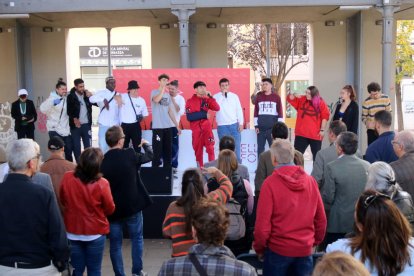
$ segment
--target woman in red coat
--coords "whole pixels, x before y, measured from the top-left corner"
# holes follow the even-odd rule
[[[316,154],[321,148],[322,141],[326,125],[330,115],[329,109],[324,101],[319,94],[319,90],[314,86],[309,86],[306,91],[306,95],[298,97],[292,94],[287,95],[287,102],[293,106],[297,111],[297,116],[295,130],[295,139],[294,148],[303,154],[310,144],[313,157],[315,161]]]
[[[86,266],[88,275],[101,275],[101,270],[103,254],[105,243],[105,235],[109,233],[109,223],[106,217],[115,211],[115,205],[112,196],[109,183],[106,179],[101,177],[100,168],[103,158],[103,152],[98,148],[88,148],[82,152],[77,166],[75,171],[67,172],[62,179],[60,193],[60,197],[63,208],[63,214],[68,238],[71,244],[71,263],[74,269],[74,276],[82,276]]]

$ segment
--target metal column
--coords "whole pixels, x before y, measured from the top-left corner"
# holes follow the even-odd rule
[[[112,76],[112,71],[111,54],[111,28],[106,28],[107,32],[107,45],[108,51],[107,49],[108,61],[108,76]]]
[[[195,13],[195,9],[180,9],[176,10],[172,10],[172,13],[177,16],[179,21],[180,41],[181,66],[183,68],[189,68],[190,66],[190,57],[189,30],[189,17],[193,14]]]
[[[391,82],[393,73],[392,68],[394,68],[392,65],[393,60],[392,59],[393,53],[392,55],[393,48],[392,50],[393,33],[394,17],[393,19],[394,11],[394,6],[390,5],[384,5],[382,9],[383,19],[383,26],[382,45],[383,43],[382,52],[382,90],[384,94],[390,94],[390,90],[392,86]]]

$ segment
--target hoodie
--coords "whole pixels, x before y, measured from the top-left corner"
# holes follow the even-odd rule
[[[277,167],[273,172],[264,182],[261,190],[257,208],[253,247],[258,255],[263,254],[266,248],[277,254],[288,257],[304,257],[312,254],[312,247],[322,242],[325,234],[327,222],[324,209],[323,204],[317,184],[313,177],[307,175],[301,167],[292,165]]]
[[[40,111],[47,115],[47,122],[46,124],[48,131],[55,131],[61,136],[65,137],[70,135],[69,120],[67,113],[67,100],[66,96],[62,96],[58,95],[56,91],[52,91],[49,96],[40,106]],[[54,100],[56,99],[60,99],[59,103],[55,105]]]

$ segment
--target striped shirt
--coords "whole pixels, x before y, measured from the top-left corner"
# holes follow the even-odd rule
[[[370,122],[374,122],[374,118],[375,114],[379,111],[384,110],[391,112],[392,112],[391,104],[390,100],[388,96],[383,94],[379,99],[374,99],[370,97],[367,98],[364,102],[362,106],[362,120],[367,126]]]
[[[167,210],[165,218],[163,224],[163,235],[168,238],[172,238],[172,257],[184,256],[188,254],[188,250],[196,243],[191,233],[186,233],[185,215],[183,207],[177,205],[177,201],[173,201],[170,205]],[[207,194],[208,197],[215,199],[225,204],[232,194],[233,187],[230,181],[222,172],[218,170],[214,176],[217,179],[220,186],[218,189]]]

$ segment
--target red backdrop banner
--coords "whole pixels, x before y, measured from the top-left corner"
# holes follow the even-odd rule
[[[178,80],[179,84],[179,90],[182,91],[182,95],[187,101],[194,93],[193,84],[197,81],[202,81],[206,83],[207,88],[213,95],[220,91],[219,86],[219,80],[226,77],[230,82],[230,91],[236,93],[239,97],[243,109],[245,124],[249,121],[250,109],[250,73],[249,69],[205,68],[199,69],[114,69],[113,74],[117,82],[116,87],[116,91],[123,93],[127,92],[127,85],[130,80],[134,80],[138,81],[140,88],[138,93],[145,100],[148,107],[149,115],[141,124],[142,129],[150,129],[151,118],[152,118],[150,95],[151,91],[158,88],[158,76],[162,74],[166,74],[170,76],[170,81],[174,80]],[[189,124],[185,116],[182,116],[180,125],[184,129],[189,129]],[[214,128],[216,128],[214,113],[210,113],[210,120]]]

